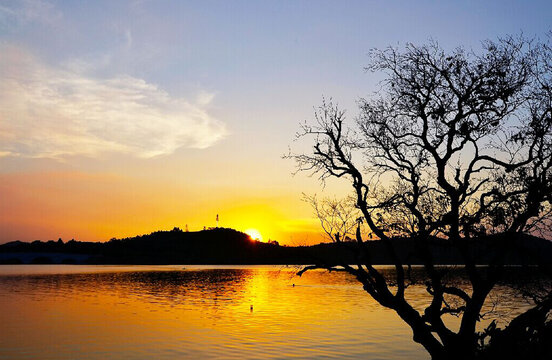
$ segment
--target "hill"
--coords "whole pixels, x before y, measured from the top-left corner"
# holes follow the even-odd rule
[[[122,239],[114,239],[103,243],[74,241],[36,241],[29,243],[16,241],[0,245],[0,263],[7,264],[31,263],[143,264],[311,264],[316,262],[333,263],[357,263],[356,250],[358,244],[354,242],[340,244],[326,243],[310,246],[300,246],[296,247],[280,246],[275,242],[267,243],[252,240],[247,234],[231,229],[217,228],[195,232],[186,232],[174,227],[172,231],[159,231],[144,235]],[[498,261],[502,261],[508,264],[533,264],[552,261],[552,242],[529,235],[523,235],[516,238],[497,236],[477,240],[471,245],[472,253],[478,264],[488,264]],[[457,249],[446,240],[435,238],[430,241],[430,251],[437,264],[460,264],[462,259]],[[407,239],[393,239],[395,248],[405,264],[420,264],[414,241]],[[366,241],[366,248],[374,264],[390,264],[390,259],[382,241]]]

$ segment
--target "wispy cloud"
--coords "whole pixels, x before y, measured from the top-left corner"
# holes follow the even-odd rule
[[[0,156],[16,156],[61,158],[67,155],[84,155],[93,156],[106,152],[120,152],[142,157],[149,157],[173,153],[178,147],[206,148],[226,135],[225,125],[211,116],[208,111],[213,95],[201,92],[195,100],[175,98],[157,86],[141,79],[128,76],[119,76],[106,79],[93,78],[73,69],[49,67],[19,47],[8,45],[0,45]]]
[[[133,39],[132,38],[132,34],[129,28],[124,31],[125,39],[125,47],[127,50],[131,48],[132,46]]]
[[[12,2],[9,1],[0,5],[0,24],[4,23],[7,24],[23,24],[31,22],[36,22],[51,25],[59,21],[63,15],[54,5],[46,1],[38,0],[23,0]]]

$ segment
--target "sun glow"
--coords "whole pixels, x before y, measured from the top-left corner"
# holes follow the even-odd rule
[[[262,236],[260,232],[256,229],[248,229],[244,232],[253,240],[263,241],[262,240]]]

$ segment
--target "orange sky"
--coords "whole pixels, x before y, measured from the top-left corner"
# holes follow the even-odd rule
[[[311,217],[308,205],[299,200],[294,192],[277,189],[268,190],[205,186],[181,186],[176,183],[165,183],[147,180],[138,180],[116,175],[104,174],[89,174],[78,172],[32,172],[34,173],[0,174],[0,193],[4,196],[0,205],[0,241],[18,240],[28,241],[38,239],[47,240],[60,238],[67,240],[72,238],[89,241],[106,241],[113,237],[133,236],[159,230],[168,230],[176,226],[184,229],[187,224],[190,231],[200,230],[205,226],[216,226],[215,217],[219,214],[219,226],[244,230],[254,228],[260,231],[265,241],[269,239],[276,240],[283,244],[298,245],[321,241],[318,223]]]

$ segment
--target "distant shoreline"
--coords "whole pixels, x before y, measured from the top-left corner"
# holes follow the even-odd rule
[[[160,231],[145,235],[99,243],[74,241],[35,241],[31,243],[16,241],[0,245],[0,264],[10,265],[23,264],[139,265],[169,265],[178,264],[201,265],[292,265],[357,263],[357,242],[341,243],[325,243],[308,246],[281,246],[275,241],[267,243],[252,240],[248,235],[232,229],[218,228],[195,232],[185,232],[176,228],[170,231]],[[547,240],[528,235],[522,235],[518,238],[508,239],[503,236],[498,236],[475,240],[471,244],[472,255],[477,264],[485,265],[492,261],[491,255],[504,249],[504,263],[512,265],[526,265],[537,264],[537,258],[552,262],[552,242]],[[459,265],[463,263],[460,252],[445,240],[436,238],[430,240],[429,248],[436,263],[446,265]],[[403,264],[417,265],[421,263],[412,240],[402,238],[392,239],[395,250]],[[382,241],[374,240],[362,244],[371,255],[371,262],[375,265],[387,265],[393,263]],[[508,247],[504,247],[505,240],[509,243]]]

